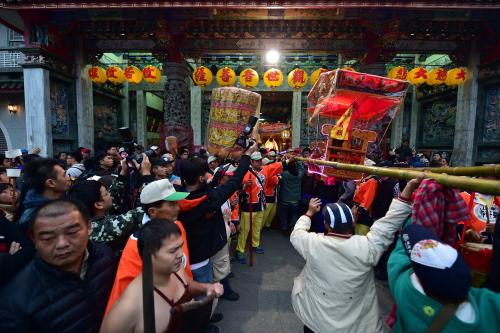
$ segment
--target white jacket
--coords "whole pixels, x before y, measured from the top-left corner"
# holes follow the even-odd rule
[[[307,216],[301,216],[297,222],[290,238],[294,247],[307,262],[299,276],[295,278],[292,293],[292,304],[295,312],[301,321],[316,333],[340,333],[344,332],[363,333],[373,333],[382,331],[382,325],[379,319],[379,315],[376,290],[373,274],[373,268],[378,262],[381,256],[391,243],[396,232],[411,213],[411,205],[394,198],[386,216],[376,221],[366,236],[355,235],[349,238],[343,238],[308,232],[311,222]]]

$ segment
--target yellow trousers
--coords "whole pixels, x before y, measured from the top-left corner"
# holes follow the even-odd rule
[[[274,218],[276,214],[276,203],[267,203],[266,205],[266,209],[265,209],[263,218],[262,229],[265,227],[270,227]]]
[[[250,213],[241,211],[240,216],[240,232],[238,238],[236,250],[241,253],[245,253],[246,242],[250,228]],[[258,247],[260,244],[260,238],[261,226],[263,221],[264,211],[257,212],[253,212],[252,227],[252,247]]]

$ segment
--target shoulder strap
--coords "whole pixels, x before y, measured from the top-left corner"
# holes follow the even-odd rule
[[[184,287],[186,290],[188,286],[188,284],[183,281],[181,277],[176,273],[178,272],[174,272],[174,274]]]
[[[262,182],[258,176],[257,172],[256,174],[255,172],[251,167],[249,171],[250,171],[256,178],[260,185],[261,185],[262,189],[264,189],[264,186]]]
[[[158,289],[159,288],[154,287],[154,291],[168,303],[171,307],[175,306],[175,303],[171,300],[162,292]]]
[[[458,304],[450,303],[448,303],[444,305],[439,313],[428,328],[426,332],[427,333],[441,333],[444,328],[454,314],[457,308],[458,308]]]

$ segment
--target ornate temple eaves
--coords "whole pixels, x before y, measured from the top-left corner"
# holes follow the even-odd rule
[[[77,9],[100,8],[184,8],[192,7],[197,8],[235,8],[240,9],[263,8],[294,8],[317,9],[354,8],[400,8],[441,9],[500,9],[500,2],[496,0],[466,0],[444,1],[429,0],[409,1],[392,1],[388,0],[384,1],[370,0],[359,1],[353,0],[324,1],[316,0],[308,1],[292,0],[282,1],[278,0],[272,1],[259,0],[249,1],[135,1],[131,0],[111,1],[75,0],[71,1],[53,0],[2,0],[0,3],[0,8],[17,9]]]

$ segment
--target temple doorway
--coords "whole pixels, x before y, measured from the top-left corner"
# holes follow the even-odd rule
[[[260,117],[260,124],[259,131],[261,143],[268,149],[275,149],[278,151],[282,151],[291,148],[291,121],[293,92],[282,92],[272,91],[270,92],[259,92],[262,96],[262,103]]]

